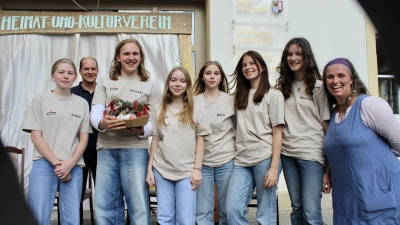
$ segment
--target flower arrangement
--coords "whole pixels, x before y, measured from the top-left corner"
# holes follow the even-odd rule
[[[133,103],[129,101],[125,101],[115,96],[113,96],[105,111],[105,115],[115,116],[119,119],[133,119],[148,115],[150,110],[149,108],[149,104],[148,104],[144,102],[138,102],[136,99]]]

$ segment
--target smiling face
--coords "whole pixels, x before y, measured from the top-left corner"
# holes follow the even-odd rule
[[[182,98],[183,94],[186,92],[187,88],[187,81],[184,74],[181,70],[177,70],[175,71],[174,71],[169,82],[169,83],[168,87],[170,92],[174,99],[175,98]]]
[[[260,72],[259,67],[255,59],[254,61],[253,58],[248,55],[246,55],[243,57],[242,64],[242,70],[244,77],[252,83],[256,84],[257,87],[260,80],[261,74],[263,71],[262,69]]]
[[[67,63],[60,63],[55,70],[51,75],[52,79],[56,82],[57,89],[58,88],[62,90],[70,89],[76,79],[76,74],[74,69],[73,66]]]
[[[98,70],[96,61],[92,58],[89,58],[89,57],[82,60],[82,67],[79,71],[82,77],[82,79],[84,83],[93,83],[96,81],[98,73]]]
[[[347,97],[350,93],[352,88],[353,80],[350,73],[349,69],[344,65],[340,64],[333,64],[326,69],[326,77],[325,79],[328,91],[336,98],[337,103],[342,104],[344,103]]]
[[[219,85],[222,80],[222,78],[220,70],[218,66],[214,65],[210,65],[206,67],[202,76],[202,80],[205,84],[206,89],[218,89]]]
[[[302,53],[302,49],[296,44],[292,44],[291,46],[290,44],[287,54],[287,62],[289,66],[289,67],[294,73],[303,72],[305,67],[303,54]]]
[[[116,54],[116,59],[120,62],[121,66],[121,75],[123,76],[127,76],[136,74],[141,61],[141,56],[139,47],[135,44],[130,42],[121,47],[120,52],[117,56]]]

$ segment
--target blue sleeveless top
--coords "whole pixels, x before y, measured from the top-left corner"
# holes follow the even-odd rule
[[[368,95],[360,95],[355,101],[346,118],[340,124],[335,124],[336,108],[332,113],[330,122],[324,142],[324,149],[326,153],[331,170],[334,223],[335,225],[364,224],[383,224],[387,225],[392,224],[400,225],[400,162],[391,150],[386,139],[382,137],[363,123],[361,115],[361,102]]]

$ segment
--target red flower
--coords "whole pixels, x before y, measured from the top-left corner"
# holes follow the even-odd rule
[[[144,105],[143,110],[143,115],[148,115],[148,109],[146,105]]]
[[[114,111],[114,105],[115,101],[113,100],[111,100],[107,107],[110,107],[111,110]]]

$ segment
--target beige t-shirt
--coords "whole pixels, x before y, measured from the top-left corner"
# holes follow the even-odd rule
[[[62,161],[66,161],[70,159],[74,153],[79,142],[80,134],[83,133],[92,133],[92,129],[89,120],[89,107],[87,101],[79,96],[73,95],[67,98],[61,98],[57,96],[50,91],[48,91],[35,96],[29,109],[26,114],[22,130],[29,133],[33,130],[41,131],[43,139],[44,139],[57,158]],[[43,157],[38,150],[34,147],[32,158],[33,160],[37,160]],[[78,161],[76,165],[82,167],[85,165],[82,156]]]
[[[249,93],[248,107],[244,110],[236,110],[237,123],[236,138],[236,145],[237,153],[234,160],[235,165],[246,167],[254,166],[260,162],[271,157],[272,155],[272,127],[285,123],[284,120],[284,99],[283,95],[278,89],[271,88],[265,95],[261,102],[256,104],[253,101],[253,96],[256,90],[257,89],[251,89]]]
[[[199,102],[195,101],[193,120],[202,128],[195,130],[187,123],[183,123],[179,122],[179,113],[183,106],[171,105],[168,111],[167,111],[165,119],[167,126],[158,127],[157,123],[157,119],[159,116],[161,105],[154,107],[153,111],[155,112],[152,117],[153,136],[159,136],[161,140],[158,147],[155,151],[154,156],[153,167],[166,179],[174,181],[183,179],[189,177],[194,168],[196,147],[196,136],[203,136],[211,134],[211,130],[208,122],[204,116],[204,106]]]
[[[203,165],[211,167],[218,167],[228,162],[234,158],[236,152],[235,141],[235,128],[233,123],[233,119],[235,115],[234,102],[234,97],[224,92],[220,92],[220,95],[214,99],[206,99],[203,94],[200,94],[195,97],[195,101],[200,101],[204,106],[204,116],[210,123],[212,134],[204,137],[205,147],[204,152]]]
[[[138,76],[127,77],[125,76],[119,76],[119,79],[115,81],[110,79],[109,77],[102,77],[98,79],[92,103],[92,105],[99,104],[107,107],[113,96],[117,96],[125,101],[133,102],[135,99],[139,102],[145,102],[153,106],[161,101],[161,96],[157,86],[150,78],[146,81],[140,81]],[[148,148],[148,138],[139,138],[138,136],[126,131],[107,131],[105,132],[99,132],[97,144],[97,149],[105,148],[105,149],[128,148]]]
[[[310,96],[305,92],[306,88],[303,81],[299,82],[295,81],[292,85],[294,92],[285,102],[285,125],[283,130],[284,136],[282,147],[282,154],[288,156],[298,158],[303,160],[316,161],[325,166],[325,155],[323,149],[324,132],[323,129],[322,122],[330,119],[330,111],[326,93],[323,87],[322,81],[317,80],[313,89],[314,95]],[[297,91],[299,87],[301,91]]]

